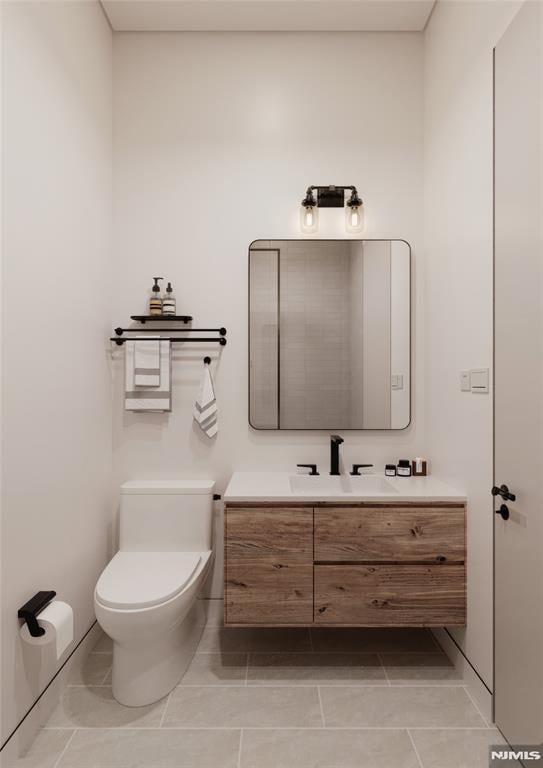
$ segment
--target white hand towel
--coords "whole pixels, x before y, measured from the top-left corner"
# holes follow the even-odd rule
[[[171,386],[171,349],[169,340],[163,340],[159,341],[160,351],[160,387],[141,388],[136,389],[134,382],[135,344],[137,343],[133,340],[125,342],[125,410],[134,411],[143,411],[160,412],[172,410]]]
[[[137,387],[160,387],[160,337],[153,337],[148,340],[138,342],[134,342],[135,346],[134,359],[134,385]]]
[[[210,438],[217,434],[218,430],[217,415],[218,411],[209,364],[204,364],[204,368],[201,385],[200,393],[194,407],[194,418],[204,433]]]

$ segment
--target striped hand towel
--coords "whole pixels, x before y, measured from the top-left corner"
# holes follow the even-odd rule
[[[135,387],[135,347],[136,341],[131,340],[125,342],[125,410],[132,411],[143,411],[160,412],[172,410],[171,376],[171,353],[170,342],[166,340],[160,340],[160,387]]]
[[[210,439],[218,433],[217,414],[218,410],[209,365],[204,363],[204,368],[199,397],[196,401],[194,407],[194,419]]]
[[[137,387],[160,387],[160,337],[148,337],[145,341],[135,341],[134,364],[134,385]]]

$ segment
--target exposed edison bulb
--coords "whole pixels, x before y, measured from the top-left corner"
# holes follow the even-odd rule
[[[312,234],[318,231],[318,206],[302,206],[300,213],[300,225],[301,231],[305,234]]]
[[[364,212],[363,203],[358,206],[353,205],[345,207],[346,215],[346,231],[349,233],[358,233],[362,231],[364,227]]]

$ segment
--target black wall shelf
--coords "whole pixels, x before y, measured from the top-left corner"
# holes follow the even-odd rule
[[[131,318],[133,320],[144,324],[149,321],[168,322],[172,321],[177,322],[190,323],[193,319],[193,317],[188,315],[132,315]]]

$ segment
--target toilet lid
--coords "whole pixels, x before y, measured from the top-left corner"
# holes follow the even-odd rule
[[[131,552],[121,551],[116,554],[105,569],[99,579],[96,588],[96,596],[102,605],[122,609],[130,609],[150,607],[167,601],[180,592],[190,580],[201,561],[201,555],[196,552]]]

